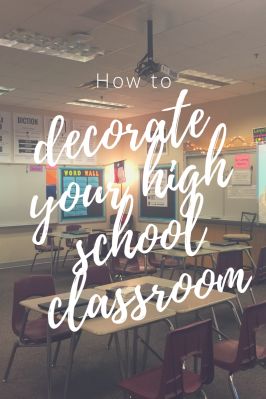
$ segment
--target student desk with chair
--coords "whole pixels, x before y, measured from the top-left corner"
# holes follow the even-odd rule
[[[200,266],[202,267],[203,259],[207,256],[211,258],[211,263],[213,268],[215,268],[216,262],[216,256],[220,253],[228,252],[233,251],[241,251],[245,253],[248,257],[251,263],[252,267],[255,272],[256,268],[256,264],[253,259],[250,252],[251,246],[249,245],[235,244],[231,244],[225,246],[219,245],[213,245],[211,244],[204,248],[200,248],[199,250],[193,257],[195,260],[195,267],[197,268],[198,264],[196,259],[201,258],[201,262]],[[155,254],[162,256],[161,267],[160,265],[161,273],[161,277],[163,276],[165,268],[164,260],[166,256],[170,256],[179,260],[180,269],[185,272],[187,268],[186,259],[189,257],[186,252],[184,247],[178,246],[177,248],[173,248],[168,250],[164,249],[155,249],[151,251]],[[172,279],[175,270],[173,269],[171,276]]]
[[[143,361],[143,367],[145,367],[147,356],[147,350],[150,349],[154,354],[154,351],[149,344],[151,328],[152,324],[161,321],[166,321],[168,326],[172,329],[172,324],[168,319],[173,318],[177,319],[183,314],[193,312],[197,312],[202,309],[215,306],[224,303],[229,304],[232,309],[237,322],[239,323],[239,318],[232,301],[235,299],[235,295],[230,293],[221,293],[213,290],[206,299],[198,299],[192,290],[183,302],[178,304],[171,301],[169,305],[163,312],[159,312],[154,303],[147,303],[147,314],[143,320],[133,320],[129,315],[123,324],[114,324],[111,319],[106,319],[99,317],[85,321],[81,328],[81,332],[85,332],[100,336],[114,334],[116,351],[122,377],[127,376],[130,369],[129,364],[131,364],[132,373],[136,373],[137,367],[138,341],[140,341],[144,344]],[[135,287],[136,285],[153,284],[157,284],[162,288],[172,288],[176,282],[170,280],[146,276],[143,277],[96,287],[95,289],[84,289],[81,295],[81,299],[88,299],[94,294],[101,294],[105,293],[107,289],[114,289],[120,287]],[[26,308],[44,314],[48,314],[38,305],[51,301],[55,296],[65,300],[69,297],[69,293],[64,293],[58,295],[24,300],[20,304]],[[65,388],[65,396],[66,398],[71,372],[74,353],[80,335],[80,331],[72,334],[69,352],[69,357]],[[52,345],[51,336],[51,329],[48,325],[47,332],[47,364],[51,365],[51,349]],[[51,398],[52,391],[51,368],[52,367],[48,366],[48,397]],[[123,358],[119,337],[120,332],[124,332],[125,346],[125,353]],[[148,327],[144,339],[139,337],[138,329],[145,326]],[[132,331],[132,344],[129,342],[130,336],[129,331]],[[133,303],[129,305],[129,310],[135,308]],[[132,358],[130,359],[130,353],[129,348],[132,348]],[[202,288],[202,293],[206,292],[206,288]]]
[[[48,233],[48,237],[52,238],[51,243],[52,241],[51,250],[51,274],[55,275],[58,268],[61,249],[61,245],[63,240],[69,240],[73,243],[78,240],[87,240],[90,235],[102,233],[106,235],[109,241],[112,235],[112,231],[109,229],[97,230],[82,229],[71,232],[60,231],[56,231]],[[54,255],[54,248],[55,242],[54,238],[58,240],[56,255]],[[63,266],[65,262],[65,258],[63,264]]]

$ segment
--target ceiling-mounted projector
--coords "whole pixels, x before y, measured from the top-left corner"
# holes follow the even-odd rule
[[[147,20],[147,53],[138,63],[135,71],[140,78],[150,83],[152,82],[152,76],[160,80],[166,77],[175,82],[178,78],[178,74],[167,66],[166,65],[154,62],[153,57],[153,31],[152,20]]]

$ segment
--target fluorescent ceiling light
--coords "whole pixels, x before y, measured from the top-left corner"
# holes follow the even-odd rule
[[[206,73],[194,70],[183,70],[185,71],[180,72],[178,78],[175,82],[179,83],[196,86],[197,87],[199,87],[211,89],[215,89],[234,84],[240,83],[240,81],[215,75],[213,75]]]
[[[66,103],[69,105],[83,106],[93,108],[110,109],[114,109],[114,110],[118,109],[131,108],[132,106],[124,104],[116,103],[112,102],[108,102],[99,100],[87,99],[79,99],[74,101]]]
[[[0,86],[0,95],[7,94],[10,92],[14,91],[16,89],[14,88],[7,88],[3,86]]]
[[[10,32],[1,37],[0,38],[0,46],[3,46],[31,52],[38,53],[81,62],[87,62],[99,55],[103,55],[104,53],[89,43],[91,36],[86,33],[75,33],[66,38],[54,37],[45,36],[41,34],[33,32],[29,32],[21,29],[17,29]]]
[[[82,88],[95,89],[99,88],[100,89],[104,88],[102,89],[114,88],[114,85],[110,82],[109,81],[107,86],[106,84],[107,83],[101,80],[97,81],[98,80],[92,80],[90,81],[89,81],[79,85],[78,88]]]

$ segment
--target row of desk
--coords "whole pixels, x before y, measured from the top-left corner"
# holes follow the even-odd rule
[[[201,248],[194,257],[196,267],[198,258],[205,259],[203,258],[207,256],[211,258],[212,266],[215,267],[216,261],[216,257],[219,252],[226,252],[230,251],[235,250],[243,251],[248,258],[254,271],[256,269],[256,265],[251,255],[251,251],[250,251],[252,247],[248,245],[234,244],[235,245],[221,246],[213,245],[209,245],[208,248]],[[178,267],[185,272],[186,268],[186,260],[188,257],[185,250],[181,249],[177,249],[173,248],[168,250],[159,248],[156,246],[151,252],[163,257],[168,256],[178,259]],[[57,247],[60,248],[62,241],[67,239],[72,240],[79,240],[86,239],[90,233],[82,233],[74,235],[70,233],[60,232],[49,233],[49,237],[53,238],[52,243],[56,238],[58,241]],[[57,269],[59,261],[60,251],[54,256],[52,247],[51,256],[51,274],[54,275]],[[112,230],[106,230],[96,231],[96,230],[91,233],[103,232],[111,241],[112,235]],[[147,258],[147,254],[144,255],[144,271],[147,270],[148,263]],[[164,264],[162,261],[161,268],[161,277],[163,276],[164,268]]]
[[[177,327],[181,315],[193,312],[198,312],[205,308],[212,308],[220,304],[227,304],[232,310],[238,324],[240,324],[240,320],[234,304],[235,295],[230,293],[223,293],[213,290],[206,299],[198,299],[192,290],[182,304],[171,301],[167,308],[160,313],[152,302],[147,304],[147,313],[144,319],[136,321],[129,316],[131,307],[134,308],[134,302],[129,305],[127,320],[122,324],[114,324],[111,319],[105,319],[101,317],[97,317],[93,319],[86,320],[82,326],[80,332],[73,333],[70,344],[64,395],[66,399],[70,378],[74,353],[81,332],[88,333],[98,336],[112,335],[114,339],[116,351],[122,379],[132,373],[136,373],[137,368],[138,345],[141,341],[144,345],[142,366],[145,367],[148,351],[148,349],[153,350],[150,346],[150,340],[151,328],[154,323],[162,322],[167,323],[169,328]],[[162,287],[173,288],[175,281],[155,277],[145,276],[139,278],[123,281],[122,285],[126,287],[134,287],[137,285],[143,285],[147,283]],[[90,289],[84,289],[80,297],[87,300],[94,294],[104,295],[107,289],[121,287],[121,281]],[[45,314],[46,312],[39,307],[39,303],[45,303],[52,300],[54,296],[51,297],[28,299],[21,302],[21,305],[30,310]],[[51,364],[51,344],[50,328],[48,325],[47,336],[47,348],[48,364]],[[48,366],[48,399],[52,396],[51,368]],[[138,330],[146,326],[145,337],[141,339]],[[125,342],[125,350],[123,354],[121,343],[121,333],[123,333]],[[65,299],[69,299],[69,292],[55,296]],[[207,288],[202,288],[201,294],[205,293]]]

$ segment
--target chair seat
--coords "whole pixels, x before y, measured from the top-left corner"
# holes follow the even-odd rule
[[[250,241],[251,239],[251,238],[250,234],[241,233],[238,233],[234,234],[226,234],[223,236],[224,240],[233,241]]]
[[[51,252],[52,250],[52,246],[50,245],[39,245],[35,248],[40,252]],[[53,251],[64,250],[64,247],[60,246],[61,247],[57,246],[53,246]]]
[[[235,372],[238,368],[235,367],[235,362],[239,343],[235,340],[225,340],[214,344],[214,364],[217,366],[230,372]],[[260,346],[256,346],[257,356],[258,359],[265,359],[266,355],[266,349]],[[244,363],[243,366],[244,368]]]
[[[47,340],[47,324],[48,322],[46,317],[40,317],[42,318],[32,320],[28,320],[25,328],[24,337],[25,338],[33,343],[45,343]],[[59,326],[56,330],[51,330],[52,341],[58,341],[67,338],[71,336],[71,331],[69,330],[68,325],[63,323],[63,324]]]
[[[162,370],[161,368],[155,368],[157,369],[152,369],[128,379],[120,382],[119,386],[132,394],[139,399],[157,399],[158,397],[161,380]],[[201,381],[199,375],[193,373],[189,371],[185,370],[183,373],[183,380],[184,390],[186,394],[190,394],[200,389],[201,385]]]
[[[164,267],[167,268],[174,268],[179,266],[179,265],[178,261],[174,258],[166,256],[164,260]],[[149,258],[149,262],[153,267],[160,268],[162,263],[162,260],[157,258],[155,258],[151,260]]]

